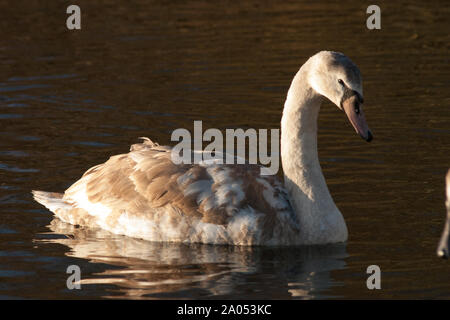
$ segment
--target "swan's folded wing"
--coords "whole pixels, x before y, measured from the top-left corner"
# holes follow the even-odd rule
[[[232,217],[241,213],[250,211],[260,215],[266,225],[274,224],[274,220],[279,218],[281,214],[295,221],[284,189],[276,176],[261,176],[259,165],[223,165],[212,163],[176,165],[172,162],[170,148],[145,142],[132,146],[130,153],[111,157],[107,162],[89,169],[80,180],[67,190],[64,197],[68,201],[77,202],[78,207],[84,205],[87,212],[86,203],[95,209],[95,205],[102,205],[118,215],[125,212],[139,216],[146,215],[148,219],[152,219],[155,209],[165,207],[168,214],[186,216],[200,219],[204,222],[218,224],[227,224]],[[80,192],[85,193],[87,200],[79,196]]]

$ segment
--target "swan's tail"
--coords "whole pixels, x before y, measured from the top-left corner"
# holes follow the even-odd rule
[[[92,226],[96,224],[96,217],[91,215],[86,211],[81,208],[79,208],[73,203],[68,201],[63,198],[63,194],[59,193],[40,191],[33,190],[32,192],[33,196],[36,201],[44,206],[52,212],[53,212],[56,217],[60,219],[64,222],[69,223],[75,225],[90,225]]]
[[[59,193],[40,191],[33,190],[32,192],[33,196],[34,199],[41,204],[51,211],[56,214],[58,212],[56,211],[72,209],[72,206],[63,200],[63,194]]]

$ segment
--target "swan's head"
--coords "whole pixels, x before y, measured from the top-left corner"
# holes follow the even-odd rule
[[[442,233],[440,242],[437,250],[437,254],[438,256],[446,259],[449,257],[450,239],[450,170],[448,170],[446,177],[446,198],[447,218],[443,233]]]
[[[365,140],[369,142],[372,140],[373,136],[366,122],[362,106],[363,102],[363,98],[362,81],[359,69],[348,57],[341,53],[329,51],[321,51],[312,57],[310,63],[312,64],[309,73],[309,82],[312,88],[318,93],[326,97],[341,109],[345,111],[346,115],[358,134]]]

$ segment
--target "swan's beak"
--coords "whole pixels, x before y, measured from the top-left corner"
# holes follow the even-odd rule
[[[349,120],[357,132],[362,138],[368,142],[370,142],[373,138],[372,134],[366,122],[365,116],[363,111],[361,107],[360,101],[357,95],[353,95],[348,98],[342,102],[342,106]]]

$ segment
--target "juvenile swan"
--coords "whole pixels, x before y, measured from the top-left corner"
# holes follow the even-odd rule
[[[350,59],[341,53],[322,51],[311,57],[300,69],[295,76],[288,92],[281,122],[281,155],[284,174],[284,184],[275,176],[261,176],[259,165],[228,165],[213,163],[175,165],[171,160],[171,147],[160,146],[145,137],[143,143],[132,145],[129,153],[113,156],[106,162],[91,168],[63,194],[38,191],[33,191],[34,199],[55,213],[57,217],[66,222],[77,225],[102,228],[114,233],[156,241],[242,245],[289,245],[334,243],[347,241],[348,232],[343,216],[333,201],[328,189],[318,160],[317,143],[317,120],[320,106],[325,96],[345,113],[358,134],[366,141],[372,141],[372,135],[366,123],[362,107],[363,99],[362,83],[359,69]]]
[[[450,245],[449,243],[450,239],[450,169],[449,169],[446,176],[446,198],[447,218],[445,224],[445,225],[437,250],[437,254],[438,256],[443,258],[448,259],[449,255],[449,251]]]

